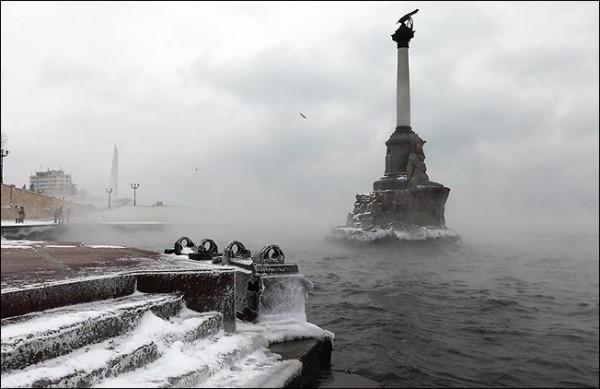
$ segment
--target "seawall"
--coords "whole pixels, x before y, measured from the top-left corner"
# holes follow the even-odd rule
[[[18,216],[16,207],[24,206],[27,219],[52,219],[54,216],[54,212],[58,207],[62,206],[65,211],[65,217],[68,208],[71,212],[71,216],[94,210],[94,206],[76,203],[30,191],[17,188],[15,185],[11,185],[1,184],[1,219],[14,219]]]

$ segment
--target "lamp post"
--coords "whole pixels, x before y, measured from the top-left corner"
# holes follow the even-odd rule
[[[111,194],[113,190],[112,188],[108,189],[105,189],[105,190],[108,194],[108,208],[111,208]]]
[[[134,191],[134,204],[132,205],[136,206],[136,190],[139,188],[140,184],[138,183],[135,184],[133,183],[130,184],[131,187]]]
[[[1,149],[0,154],[0,183],[3,183],[3,160],[9,153],[9,151],[7,150]]]

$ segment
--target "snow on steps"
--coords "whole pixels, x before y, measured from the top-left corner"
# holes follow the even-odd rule
[[[217,335],[186,344],[182,342],[174,342],[159,359],[141,369],[136,370],[118,377],[101,382],[97,387],[189,387],[208,378],[213,373],[231,365],[235,362],[260,348],[266,348],[267,342],[262,336],[255,334],[248,336],[244,334],[227,334],[220,331]]]
[[[99,383],[96,387],[194,387],[198,386],[213,387],[283,387],[302,371],[302,364],[299,360],[281,361],[280,355],[270,352],[267,348],[268,344],[265,337],[259,334],[240,333],[236,334],[228,334],[221,332],[215,336],[188,344],[176,342],[155,362],[126,374]]]
[[[333,334],[292,315],[288,318],[270,317],[255,324],[237,321],[237,333],[223,332],[223,315],[217,312],[200,313],[185,308],[180,295],[170,294],[144,294],[139,292],[126,297],[69,306],[2,320],[2,365],[1,387],[182,387],[186,386],[229,387],[285,387],[303,372],[303,364],[298,360],[282,360],[281,356],[269,350],[269,344],[300,338],[333,339]],[[15,370],[6,369],[5,360],[11,367],[25,365]]]
[[[223,369],[198,385],[202,388],[238,388],[242,387],[255,388],[283,388],[297,376],[301,374],[302,370],[302,362],[296,359],[280,361],[280,355],[262,350],[258,350],[229,367]]]
[[[307,322],[291,319],[286,320],[258,322],[254,324],[237,321],[237,333],[226,333],[222,331],[210,337],[189,343],[175,342],[168,347],[157,360],[141,368],[98,383],[97,387],[196,387],[200,386],[211,387],[284,387],[302,372],[302,363],[298,360],[282,360],[280,355],[269,351],[268,344],[294,339],[312,338],[333,340],[334,334]]]
[[[2,375],[2,387],[89,387],[106,378],[117,376],[145,365],[158,359],[165,348],[176,342],[190,342],[217,333],[222,327],[222,314],[216,312],[200,313],[184,308],[177,316],[171,317],[168,321],[160,318],[150,312],[146,312],[137,327],[129,333],[100,343],[78,349],[69,354],[40,363],[10,374]]]
[[[136,326],[140,321],[144,313],[150,311],[163,318],[171,317],[181,310],[183,304],[181,295],[169,294],[147,294],[137,293],[130,296],[90,303],[79,304],[1,320],[1,369],[2,373],[15,369],[22,369],[29,365],[66,354],[78,348],[120,335]]]

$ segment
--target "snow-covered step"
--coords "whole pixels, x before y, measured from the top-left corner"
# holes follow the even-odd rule
[[[266,350],[267,342],[261,334],[228,334],[221,331],[217,335],[201,340],[189,343],[178,341],[173,343],[158,360],[141,368],[114,378],[102,381],[95,387],[187,387],[196,386],[206,380],[212,375],[235,364],[242,359],[258,350]]]
[[[29,365],[60,356],[87,345],[97,343],[109,338],[123,334],[137,325],[145,312],[151,311],[160,317],[167,318],[177,314],[183,306],[182,296],[174,294],[150,294],[137,293],[125,297],[63,307],[1,320],[1,369],[2,373],[15,369],[21,369]]]
[[[334,334],[310,323],[293,319],[252,323],[236,322],[237,332],[232,334],[219,333],[206,339],[190,343],[176,342],[156,361],[141,368],[112,379],[103,380],[96,387],[196,387],[200,385],[211,387],[284,387],[303,371],[302,363],[297,359],[282,361],[280,355],[269,351],[268,346],[273,343],[297,339],[308,339],[333,340]],[[241,370],[246,371],[244,380],[236,381],[232,375]]]
[[[176,341],[189,342],[217,333],[223,327],[223,318],[221,313],[214,312],[200,313],[184,308],[179,314],[166,321],[147,311],[137,327],[128,334],[76,350],[69,354],[39,363],[21,370],[2,375],[2,387],[90,387],[100,380],[110,377],[114,377],[155,361],[168,346]]]
[[[259,349],[236,363],[220,371],[199,384],[198,387],[205,388],[284,388],[296,377],[302,373],[302,364],[298,359],[285,360],[281,360],[281,356],[264,349]]]

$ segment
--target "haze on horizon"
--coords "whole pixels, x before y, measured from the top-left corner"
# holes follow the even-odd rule
[[[33,3],[1,2],[1,126],[11,153],[5,160],[4,181],[21,187],[38,168],[63,168],[80,188],[102,197],[110,177],[113,143],[119,147],[121,193],[129,195],[129,182],[139,182],[138,203],[159,202],[191,206],[207,219],[325,231],[344,222],[358,192],[368,192],[384,171],[385,142],[395,127],[396,49],[390,37],[400,16],[419,7],[410,52],[412,127],[424,140],[428,176],[452,189],[446,207],[446,224],[462,234],[487,228],[598,233],[599,197],[599,31],[598,4],[589,2],[529,3],[436,3],[432,2],[376,3]]]

